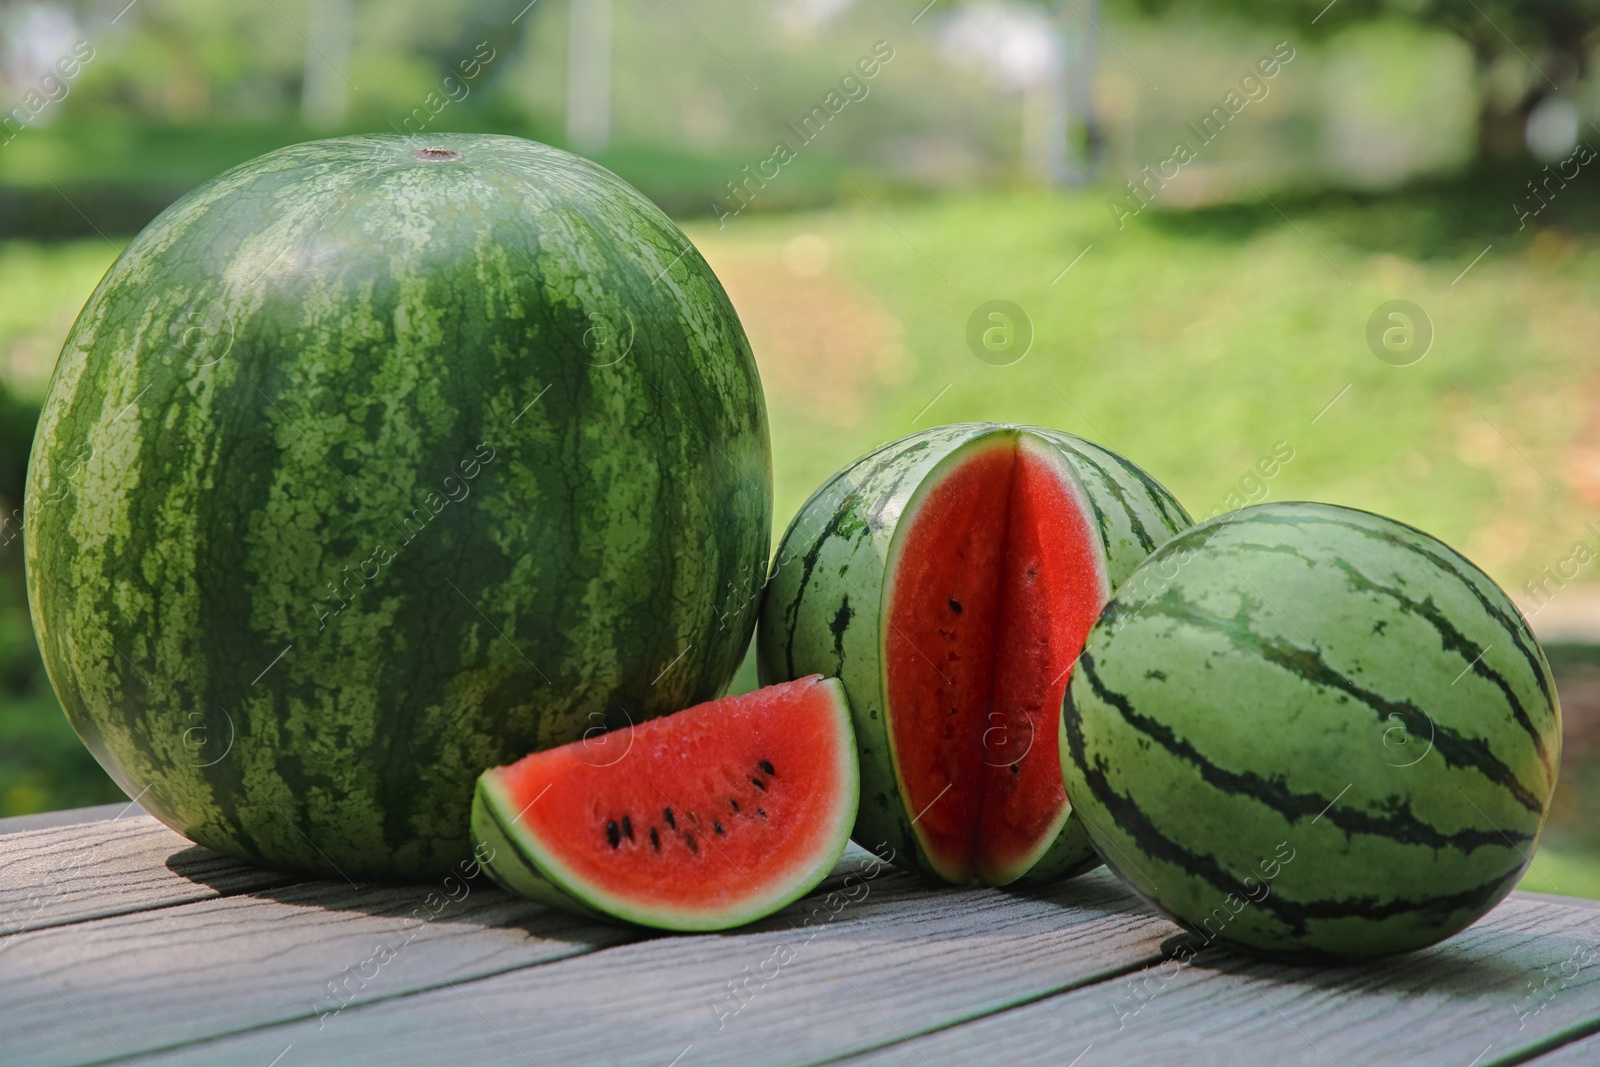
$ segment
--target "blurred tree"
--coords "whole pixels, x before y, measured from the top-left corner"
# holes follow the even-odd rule
[[[611,82],[612,14],[611,0],[570,0],[566,128],[568,141],[577,151],[588,153],[603,151],[609,143],[611,128]]]
[[[37,406],[15,397],[4,382],[0,382],[0,542],[6,542],[17,523],[6,524],[4,519],[22,504],[28,455],[39,413]]]
[[[1068,40],[1076,46],[1068,66],[1061,105],[1067,120],[1062,140],[1062,170],[1070,183],[1081,183],[1090,177],[1100,162],[1102,135],[1096,124],[1092,93],[1095,40],[1101,0],[1085,0],[1082,6],[1070,1],[1058,18],[1075,17],[1076,23]]]
[[[1021,95],[1022,165],[1036,176],[1058,184],[1082,184],[1097,170],[1100,136],[1095,126],[1091,89],[1100,0],[1034,0],[1017,4],[1001,0],[973,0],[943,15],[943,51],[952,58],[982,67],[1002,89]]]
[[[321,0],[233,5],[207,0],[144,0],[128,9],[115,27],[105,28],[100,6],[90,0],[56,4],[72,11],[96,50],[96,57],[73,104],[181,124],[288,119],[294,112],[309,127],[328,130],[385,126],[404,115],[430,92],[442,93],[441,80],[474,59],[473,93],[495,77],[535,14],[523,0]]]
[[[349,68],[352,43],[352,0],[307,0],[306,46],[302,92],[302,115],[308,126],[324,129],[336,129],[344,123],[349,111],[349,93],[353,86],[346,72]]]
[[[1578,112],[1571,99],[1590,70],[1589,54],[1600,37],[1600,0],[1192,0],[1116,0],[1121,6],[1150,16],[1184,12],[1228,15],[1281,24],[1311,35],[1327,35],[1358,21],[1390,16],[1436,25],[1464,39],[1473,51],[1483,88],[1479,130],[1480,164],[1522,155],[1540,144],[1539,121],[1530,126],[1531,116],[1563,114],[1571,118],[1553,123],[1575,141]],[[1546,149],[1537,153],[1549,159],[1564,136],[1546,137]]]

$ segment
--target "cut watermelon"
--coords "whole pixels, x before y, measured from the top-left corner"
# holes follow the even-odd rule
[[[902,518],[902,539],[891,548],[886,678],[891,718],[890,737],[909,806],[922,814],[918,822],[929,857],[949,880],[1006,884],[1031,867],[1057,836],[1068,810],[1057,759],[1057,721],[1071,665],[1109,592],[1093,514],[1059,456],[1024,436],[992,437],[952,456],[946,469],[929,478]]]
[[[813,889],[838,861],[856,816],[859,791],[857,760],[849,707],[839,682],[812,676],[743,695],[704,703],[675,714],[529,756],[513,765],[488,770],[479,779],[472,812],[472,833],[487,872],[506,889],[553,907],[664,929],[689,931],[724,929],[770,915]]]
[[[963,424],[921,432],[867,455],[826,483],[801,510],[784,537],[764,599],[758,642],[761,678],[772,682],[820,671],[841,678],[855,716],[864,792],[854,836],[863,847],[891,847],[899,861],[950,882],[998,885],[1065,878],[1099,862],[1069,803],[1058,764],[1060,708],[1076,657],[1110,593],[1162,540],[1190,524],[1180,505],[1141,469],[1087,441],[1042,428]]]

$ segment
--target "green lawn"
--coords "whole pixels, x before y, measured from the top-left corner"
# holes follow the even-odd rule
[[[1554,843],[1540,846],[1528,871],[1519,884],[1520,889],[1542,893],[1600,899],[1600,852],[1564,849]]]
[[[1600,241],[1583,218],[1568,218],[1565,230],[1515,231],[1509,197],[1444,189],[1368,203],[1336,198],[1261,203],[1174,216],[1146,212],[1119,231],[1102,194],[1026,192],[901,202],[865,185],[834,210],[694,223],[686,229],[723,276],[750,330],[768,387],[780,527],[824,476],[878,443],[936,423],[979,418],[1052,424],[1107,443],[1143,465],[1175,491],[1197,517],[1251,499],[1319,498],[1390,513],[1455,543],[1513,592],[1570,552],[1600,500],[1600,421],[1593,413],[1600,369],[1591,356],[1600,337]],[[35,396],[72,315],[114,253],[99,239],[59,245],[0,244],[0,374]],[[0,814],[88,801],[102,790],[44,696],[35,691],[0,697]],[[1600,840],[1592,830],[1566,828],[1532,868],[1526,888],[1600,897]],[[1364,338],[1373,309],[1395,298],[1420,304],[1433,324],[1432,350],[1410,367],[1380,362]],[[980,361],[967,344],[967,320],[980,304],[998,298],[1022,307],[1035,335],[1027,356],[1006,367]],[[1253,465],[1276,450],[1293,456],[1271,480],[1256,479]],[[17,584],[0,581],[0,620],[18,618]]]
[[[901,203],[878,200],[821,214],[739,219],[722,231],[694,226],[690,235],[713,251],[776,256],[797,233],[816,233],[834,248],[834,265],[903,325],[906,358],[895,382],[870,384],[849,421],[830,417],[843,397],[820,375],[800,395],[772,396],[779,515],[790,515],[821,478],[878,442],[941,422],[975,419],[1033,422],[1061,427],[1110,444],[1152,471],[1200,517],[1250,489],[1258,499],[1316,498],[1381,511],[1429,530],[1458,546],[1512,591],[1570,550],[1600,499],[1600,427],[1591,424],[1600,367],[1591,358],[1600,336],[1600,240],[1547,233],[1531,239],[1489,229],[1452,240],[1436,235],[1439,209],[1424,198],[1372,209],[1335,202],[1290,209],[1293,226],[1268,207],[1138,219],[1119,232],[1101,196],[1064,197],[1041,194]],[[1425,359],[1404,368],[1379,361],[1365,341],[1367,319],[1380,304],[1399,297],[1413,301],[1428,313],[1436,335]],[[1031,317],[1036,340],[1021,362],[997,367],[976,359],[965,340],[968,316],[992,298],[1012,301]],[[1282,441],[1294,457],[1264,488],[1250,481],[1251,467]],[[1385,231],[1403,236],[1408,256],[1379,249]],[[1494,247],[1457,282],[1456,278],[1491,242]]]

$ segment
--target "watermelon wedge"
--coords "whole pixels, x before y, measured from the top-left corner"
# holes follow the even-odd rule
[[[806,894],[836,865],[858,811],[859,778],[850,711],[840,682],[815,675],[754,692],[704,703],[671,715],[535,754],[480,775],[472,810],[472,835],[485,869],[503,888],[554,908],[668,930],[722,930],[767,916]]]

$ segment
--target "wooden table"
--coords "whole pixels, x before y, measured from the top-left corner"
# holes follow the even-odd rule
[[[933,888],[853,848],[834,875],[810,898],[761,924],[718,936],[660,936],[573,919],[512,898],[484,882],[387,887],[307,880],[247,866],[190,844],[135,808],[117,819],[116,807],[79,812],[76,824],[0,823],[0,1066],[81,1064],[250,1065],[638,1064],[659,1067],[834,1063],[922,1066],[1043,1063],[1064,1067],[1140,1064],[1409,1065],[1600,1065],[1600,960],[1600,906],[1518,893],[1471,929],[1438,947],[1384,963],[1338,969],[1304,969],[1261,962],[1211,947],[1183,966],[1166,955],[1181,934],[1101,871],[1043,892]]]

